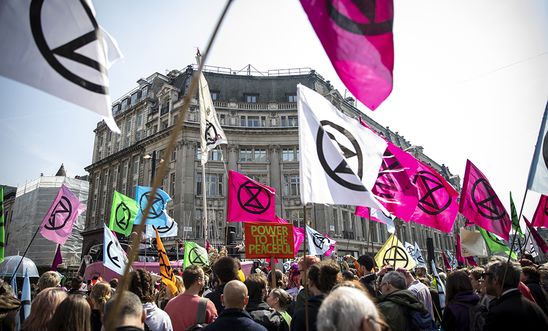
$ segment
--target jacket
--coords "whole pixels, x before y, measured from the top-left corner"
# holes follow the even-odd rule
[[[529,280],[528,280],[524,282],[525,284],[529,289],[538,306],[542,309],[544,313],[548,315],[548,300],[547,295],[542,286],[541,286],[539,281]]]
[[[254,321],[249,313],[244,310],[232,308],[227,308],[221,313],[215,321],[204,328],[204,331],[268,331],[265,327],[258,323]]]
[[[373,299],[379,296],[376,290],[375,282],[376,282],[377,277],[375,273],[372,273],[367,275],[360,278],[360,281],[362,285],[364,285],[368,292],[371,298]]]
[[[308,317],[309,331],[317,331],[317,317],[320,307],[325,297],[324,293],[319,295],[310,297],[308,300]],[[292,331],[298,331],[305,330],[305,324],[306,326],[305,317],[305,306],[297,308],[292,318],[290,329]]]
[[[223,294],[225,284],[224,284],[217,286],[213,291],[204,296],[206,298],[212,301],[215,305],[218,314],[221,314],[224,309],[224,306],[222,305],[221,298],[222,292]]]
[[[251,316],[253,320],[261,324],[270,331],[279,331],[282,324],[283,319],[281,315],[277,314],[275,310],[270,307],[267,303],[262,301],[260,302],[249,302],[245,309]]]
[[[441,324],[444,331],[464,331],[469,330],[470,324],[470,309],[478,303],[480,298],[471,291],[467,292],[457,293],[453,299],[448,303],[443,313],[442,323]]]
[[[378,308],[383,315],[386,322],[392,331],[405,331],[408,323],[408,312],[413,310],[421,312],[427,312],[424,306],[410,290],[399,290],[379,298]]]
[[[490,302],[489,312],[487,313],[485,321],[484,331],[517,330],[548,330],[548,318],[544,313],[539,306],[525,298],[523,296],[517,288],[503,292],[501,297]]]

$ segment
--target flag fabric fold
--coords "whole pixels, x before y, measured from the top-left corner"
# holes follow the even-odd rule
[[[426,269],[426,263],[424,258],[423,258],[421,250],[417,242],[415,240],[415,250],[414,257],[417,262],[417,266],[420,267],[425,267]]]
[[[120,193],[116,191],[114,191],[109,223],[108,227],[115,232],[120,233],[127,237],[130,235],[133,228],[133,225],[136,217],[139,212],[139,206],[135,200]]]
[[[514,259],[517,259],[515,252],[511,252],[509,247],[500,239],[495,236],[494,234],[487,231],[479,227],[478,229],[485,241],[491,253],[503,253],[510,256]]]
[[[119,275],[123,275],[125,269],[128,262],[128,260],[125,252],[121,246],[116,236],[105,224],[104,227],[104,233],[103,256],[103,263],[105,267],[119,274]]]
[[[547,104],[544,113],[534,153],[529,172],[527,186],[528,189],[544,195],[548,195],[548,127],[547,123],[548,119],[548,102]]]
[[[505,240],[509,240],[509,233],[512,223],[506,210],[487,179],[483,173],[469,160],[467,161],[460,201],[459,212],[469,221],[489,232],[497,235]]]
[[[59,264],[63,263],[61,251],[61,246],[58,244],[56,248],[56,252],[53,260],[52,265],[50,269],[52,271],[56,271]]]
[[[456,254],[456,258],[459,265],[465,265],[466,263],[466,261],[462,254],[461,247],[461,245],[460,234],[457,234],[456,237],[456,244],[455,248]]]
[[[159,226],[157,227],[153,225],[146,225],[146,231],[145,229],[146,236],[150,238],[154,238],[156,236],[156,232],[157,230],[161,238],[173,237],[177,237],[178,233],[178,223],[168,216],[168,222],[166,226]]]
[[[396,268],[404,268],[408,270],[412,269],[417,265],[414,259],[408,252],[405,247],[398,239],[394,234],[391,234],[387,240],[379,250],[375,256],[374,260],[375,259],[377,266],[381,267],[388,264]]]
[[[158,187],[146,221],[145,223],[149,225],[160,226],[166,226],[168,222],[168,215],[166,210],[167,206],[167,203],[171,201],[171,197],[166,192],[159,188]],[[136,186],[136,200],[139,207],[139,210],[133,224],[140,224],[144,214],[152,188],[143,186]]]
[[[539,248],[543,253],[547,253],[548,251],[548,246],[545,241],[535,228],[534,229],[529,221],[524,217],[525,222],[527,227],[533,238]]]
[[[227,222],[276,222],[275,207],[275,196],[276,192],[274,188],[268,186],[260,183],[242,174],[235,171],[229,170],[228,177],[228,193]]]
[[[4,46],[0,51],[2,60],[0,64],[0,75],[4,76],[35,88],[97,113],[103,117],[106,123],[113,132],[121,133],[113,119],[109,90],[108,67],[121,56],[116,42],[97,22],[91,1],[76,1],[60,0],[42,1],[20,0],[22,1],[0,1],[0,43]]]
[[[519,234],[522,238],[524,235],[520,226],[516,208],[513,200],[511,192],[510,193],[510,200],[512,227],[515,233]]]
[[[336,241],[330,238],[326,235],[320,233],[308,226],[305,226],[308,245],[308,255],[320,255],[330,256],[336,245]]]
[[[392,32],[394,9],[393,0],[362,1],[337,1],[301,0],[301,4],[339,77],[353,95],[370,109],[374,110],[388,97],[392,90],[392,74],[394,59],[393,34]]]
[[[467,230],[461,227],[460,232],[460,240],[462,256],[465,257],[477,256],[478,257],[487,257],[488,255],[486,244],[480,232],[471,230]]]
[[[184,262],[183,267],[185,268],[190,265],[197,265],[203,267],[209,265],[209,257],[205,248],[202,247],[197,244],[198,243],[187,241],[184,246]]]
[[[355,215],[365,218],[369,220],[385,224],[386,228],[389,233],[394,234],[395,232],[395,227],[392,216],[384,214],[382,211],[375,209],[361,206],[357,206],[355,210]]]
[[[340,204],[371,207],[386,212],[385,208],[377,200],[371,192],[377,178],[383,155],[387,145],[385,141],[367,128],[362,126],[356,120],[345,115],[319,94],[300,84],[297,87],[297,102],[299,126],[300,164],[300,193],[303,204],[310,202],[332,204]]]
[[[541,227],[548,228],[548,197],[545,195],[541,195],[539,202],[532,220],[532,226],[537,227]]]
[[[175,276],[171,267],[169,259],[160,237],[157,229],[156,231],[156,244],[158,253],[158,257],[160,266],[160,273],[162,281],[168,288],[172,295],[179,294],[177,289]]]
[[[296,226],[293,226],[294,249],[294,253],[296,257],[300,248],[300,247],[304,240],[305,232],[304,228],[300,228]],[[279,217],[276,217],[276,222],[283,224],[288,224],[290,223],[286,220]]]
[[[61,186],[57,195],[41,223],[40,228],[40,232],[43,237],[58,244],[63,245],[72,233],[74,223],[79,215],[86,210],[86,205],[81,203],[77,196],[67,187],[63,184]]]

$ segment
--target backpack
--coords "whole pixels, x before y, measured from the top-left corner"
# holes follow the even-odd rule
[[[407,318],[406,331],[426,331],[439,330],[435,325],[435,323],[432,318],[428,311],[424,310],[424,311],[413,310],[407,309]]]
[[[194,331],[201,330],[207,326],[206,322],[207,304],[208,299],[204,298],[200,298],[198,305],[197,313],[196,324],[193,325],[186,329],[186,331]]]

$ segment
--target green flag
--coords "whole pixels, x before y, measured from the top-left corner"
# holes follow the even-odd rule
[[[137,214],[139,210],[139,206],[135,200],[115,191],[113,197],[112,205],[109,224],[109,229],[122,234],[126,236],[126,237],[130,235],[132,230],[134,221]]]
[[[515,206],[513,201],[511,191],[510,193],[510,204],[511,210],[512,226],[515,232],[517,233],[522,237],[524,237],[524,235],[519,225],[519,220]]]
[[[0,187],[0,261],[1,263],[4,259],[5,241],[5,232],[4,207],[4,196],[3,187]]]
[[[206,249],[193,242],[187,241],[184,246],[184,260],[183,269],[190,265],[207,266],[209,263],[208,255]]]
[[[494,235],[481,228],[477,227],[480,232],[491,252],[492,253],[499,253],[501,252],[506,254],[507,255],[511,254],[510,253],[510,249],[502,240],[498,238]],[[513,259],[517,259],[517,255],[513,252],[512,251],[511,256]]]

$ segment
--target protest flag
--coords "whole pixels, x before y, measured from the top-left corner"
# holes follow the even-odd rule
[[[116,42],[96,21],[95,12],[91,1],[70,1],[66,0],[40,1],[21,0],[21,1],[0,1],[0,41],[3,46],[0,52],[0,75],[4,76],[36,88],[101,115],[111,130],[120,133],[112,114],[109,88],[108,69],[112,63],[121,57]]]
[[[178,223],[170,217],[168,215],[168,224],[165,226],[158,226],[158,227],[151,225],[146,225],[146,231],[145,229],[146,236],[150,238],[154,238],[156,236],[156,232],[157,230],[161,238],[174,237],[178,236]]]
[[[308,243],[308,255],[321,255],[330,256],[336,245],[336,241],[332,239],[326,235],[320,233],[313,229],[309,226],[305,226],[305,230],[307,238],[306,239]]]
[[[300,1],[316,33],[342,82],[354,96],[370,109],[374,110],[388,97],[392,90],[392,74],[394,59],[393,34],[392,32],[394,9],[393,0],[380,0],[371,2],[304,0]]]
[[[271,222],[276,222],[275,207],[275,189],[266,185],[260,183],[242,174],[235,171],[229,170],[228,177],[228,193],[227,222],[258,222],[262,221]]]
[[[133,224],[137,215],[139,212],[139,206],[135,200],[128,197],[116,191],[113,193],[113,198],[110,216],[109,227],[110,229],[127,237],[130,235],[133,228]]]
[[[509,233],[512,223],[503,205],[485,176],[470,160],[467,160],[466,168],[460,200],[459,211],[467,220],[477,225],[490,233],[496,234],[505,240],[509,240]]]
[[[460,234],[457,234],[456,237],[456,258],[459,265],[461,265],[461,266],[466,264],[466,261],[462,254],[461,247],[461,245]]]
[[[209,265],[209,258],[206,249],[194,242],[187,241],[184,245],[184,256],[183,269],[191,265],[195,265],[203,267]]]
[[[436,266],[434,260],[431,260],[430,263],[431,268],[434,280],[431,284],[436,287],[438,292],[439,297],[440,307],[443,310],[445,307],[445,299],[446,295],[445,294],[446,290],[444,282],[442,281],[440,277]]]
[[[202,71],[200,73],[199,84],[198,88],[199,92],[200,125],[201,149],[201,164],[206,165],[208,158],[208,152],[221,144],[227,144],[228,142],[225,134],[219,122],[213,103],[208,84]],[[198,65],[201,60],[201,56],[198,50],[197,59]]]
[[[524,219],[528,229],[530,232],[534,240],[539,248],[543,253],[547,253],[548,251],[548,246],[543,238],[538,232],[537,230],[533,228],[530,222],[524,216]]]
[[[156,243],[160,268],[160,274],[162,279],[162,283],[166,285],[173,296],[179,293],[176,286],[176,279],[170,264],[169,258],[164,247],[157,229],[156,232]]]
[[[413,269],[416,265],[416,263],[412,256],[408,253],[404,246],[393,233],[390,236],[375,256],[376,265],[380,267],[388,264],[396,268],[404,268],[408,270]]]
[[[478,228],[478,229],[485,241],[491,252],[492,253],[504,253],[514,259],[517,259],[517,254],[516,256],[515,252],[511,252],[509,247],[501,240],[494,235],[494,234],[487,231],[481,228]]]
[[[5,253],[5,229],[4,210],[4,195],[3,188],[4,187],[0,186],[0,261],[1,263],[4,259]]]
[[[56,252],[50,270],[52,271],[56,271],[59,264],[63,263],[61,251],[61,246],[58,244],[57,243]]]
[[[548,195],[548,127],[547,123],[548,103],[547,104],[544,113],[538,136],[534,154],[532,160],[528,177],[527,188],[543,195]]]
[[[536,243],[534,241],[532,237],[532,233],[530,231],[528,227],[526,227],[525,230],[525,235],[526,239],[524,247],[524,253],[529,254],[534,258],[538,256],[539,254],[540,249]]]
[[[532,222],[532,226],[537,227],[541,227],[548,228],[548,197],[545,195],[541,195],[538,206],[537,206]]]
[[[20,314],[21,325],[23,325],[23,321],[30,315],[31,311],[31,290],[30,279],[28,274],[28,270],[25,270],[25,273],[22,287],[21,298],[21,309]]]
[[[318,93],[300,84],[297,87],[297,103],[299,123],[300,167],[300,191],[301,201],[305,204],[310,202],[332,204],[339,204],[370,207],[386,211],[371,192],[377,178],[387,144],[384,140],[352,118],[344,114]]]
[[[477,231],[467,230],[461,227],[460,232],[460,236],[461,250],[463,257],[469,257],[473,256],[482,257],[487,257],[488,255],[486,243],[482,236],[480,232]]]
[[[514,231],[522,237],[524,236],[520,226],[516,208],[514,203],[513,200],[511,192],[510,193],[510,205],[511,213],[512,227]]]
[[[68,188],[63,184],[61,186],[57,195],[41,223],[40,228],[40,232],[43,237],[58,244],[63,245],[71,234],[72,232],[74,223],[79,215],[86,210],[86,205],[81,203],[77,196]]]
[[[417,266],[420,267],[425,267],[426,269],[426,263],[422,255],[421,249],[420,248],[417,242],[415,240],[415,251],[414,255],[415,259],[417,262]]]
[[[158,187],[153,201],[154,201],[149,211],[147,219],[145,223],[149,225],[160,226],[166,226],[168,222],[168,216],[166,211],[167,203],[171,201],[171,197],[164,191]],[[139,210],[133,224],[140,224],[144,214],[152,188],[143,186],[136,186],[136,200],[139,206]]]
[[[304,228],[300,228],[295,226],[293,226],[293,230],[294,248],[294,255],[295,257],[298,253],[299,249],[304,240],[305,232]],[[277,217],[276,220],[279,223],[284,224],[288,224],[290,223],[286,220],[279,217]]]
[[[382,211],[375,209],[361,206],[357,206],[355,210],[355,215],[373,221],[385,224],[388,232],[392,234],[395,233],[395,227],[392,216],[384,214]]]
[[[441,252],[445,269],[449,271],[452,270],[452,267],[446,254],[443,251]]]
[[[107,268],[119,274],[119,275],[123,275],[125,269],[128,262],[128,259],[125,252],[121,246],[116,236],[105,224],[104,227],[103,259],[103,265]]]

